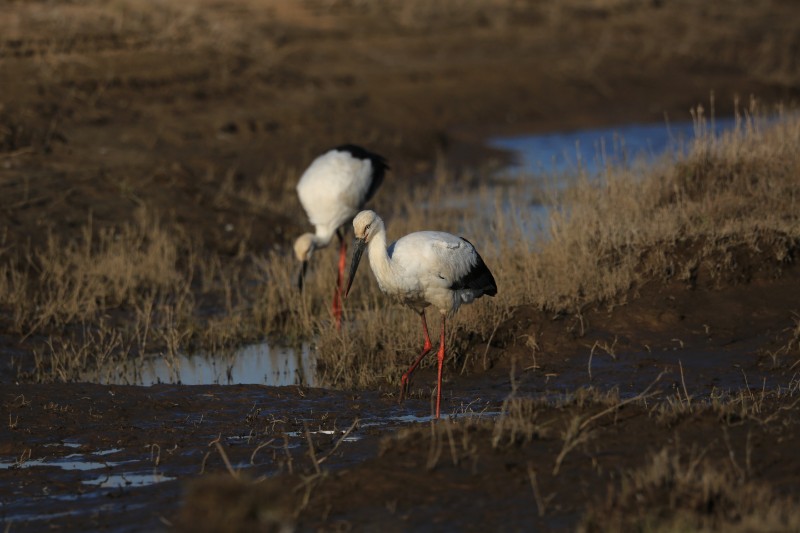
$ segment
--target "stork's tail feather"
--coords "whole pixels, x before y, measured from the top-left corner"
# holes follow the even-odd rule
[[[465,276],[455,282],[451,287],[453,290],[462,290],[467,289],[475,292],[475,298],[482,295],[495,296],[497,293],[497,288],[495,280],[491,272],[486,265],[479,253],[473,247],[477,261]],[[472,246],[464,237],[461,238]]]
[[[495,280],[491,272],[485,264],[479,254],[478,257],[478,262],[472,271],[475,275],[474,282],[467,286],[475,290],[479,290],[484,294],[490,296],[495,296],[497,293],[497,288]]]

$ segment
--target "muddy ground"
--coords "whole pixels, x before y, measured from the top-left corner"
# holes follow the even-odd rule
[[[775,498],[796,497],[800,488],[798,440],[796,313],[800,312],[800,273],[793,264],[775,265],[766,257],[740,258],[741,276],[655,284],[632,291],[620,307],[587,310],[581,317],[557,317],[522,307],[498,333],[484,364],[461,376],[456,365],[447,367],[443,412],[459,416],[457,425],[428,425],[433,374],[427,367],[416,376],[414,397],[398,407],[394,389],[347,391],[250,386],[150,387],[15,383],[10,360],[31,355],[26,340],[2,333],[0,516],[9,531],[68,530],[249,529],[279,530],[278,523],[304,530],[568,530],[591,522],[592,508],[607,516],[650,508],[669,515],[657,490],[630,503],[622,497],[624,480],[666,446],[689,462],[702,454],[743,494],[765,485]],[[256,184],[281,197],[291,194],[298,171],[319,151],[347,140],[367,145],[392,161],[390,188],[424,183],[440,157],[460,166],[486,165],[504,157],[481,146],[487,135],[688,118],[688,110],[714,93],[718,114],[729,113],[735,95],[789,103],[799,92],[800,9],[795,2],[569,2],[535,5],[486,3],[477,8],[432,11],[423,4],[385,3],[381,9],[354,2],[198,2],[192,12],[167,12],[134,0],[109,13],[92,4],[9,3],[0,22],[0,224],[3,248],[43,242],[49,232],[71,237],[91,218],[97,225],[120,224],[143,206],[201,238],[210,251],[226,254],[284,246],[302,226],[282,202],[256,213],[243,195],[225,192]],[[513,390],[516,397],[543,398],[535,418],[541,427],[527,435],[496,440],[493,425]],[[686,503],[717,528],[746,505],[713,495]],[[564,395],[589,387],[620,392],[615,409],[602,395],[582,401]],[[727,408],[695,407],[715,391],[730,391]],[[568,429],[576,418],[586,423],[573,448],[566,445]],[[645,391],[657,397],[619,405]]]
[[[767,486],[772,498],[795,498],[800,490],[800,466],[796,452],[800,429],[800,407],[797,390],[798,354],[781,352],[796,304],[800,272],[793,266],[776,279],[773,272],[756,274],[750,282],[728,287],[689,287],[682,283],[643,290],[633,302],[612,311],[587,310],[583,334],[573,318],[555,318],[521,308],[515,320],[499,333],[503,346],[490,349],[488,371],[460,375],[451,367],[445,377],[443,411],[451,422],[429,423],[435,370],[426,367],[415,377],[413,397],[400,406],[394,390],[336,391],[296,387],[196,386],[6,385],[1,399],[9,424],[0,451],[5,461],[22,460],[21,468],[0,468],[5,518],[16,532],[42,529],[135,531],[174,527],[189,530],[279,530],[279,524],[304,530],[532,530],[570,530],[587,520],[587,508],[600,508],[599,530],[608,529],[607,517],[619,512],[630,518],[647,510],[664,519],[687,510],[708,520],[709,529],[724,529],[765,504],[753,494]],[[701,459],[738,497],[711,492],[701,474],[681,493],[673,479],[655,482],[630,501],[613,496],[630,476],[652,463],[661,451],[679,459],[684,468]],[[496,425],[506,399],[538,399],[528,417],[536,426],[498,433]],[[568,429],[575,423],[586,425],[573,446],[566,446]],[[524,337],[535,333],[539,350],[533,352]],[[595,343],[614,349],[591,350]]]

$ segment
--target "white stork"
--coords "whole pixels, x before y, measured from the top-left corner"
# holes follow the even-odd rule
[[[457,311],[460,305],[470,303],[483,295],[493,296],[498,292],[493,276],[472,244],[467,240],[448,233],[435,231],[421,231],[406,235],[387,247],[384,222],[375,212],[367,210],[359,213],[353,220],[355,239],[348,284],[345,295],[349,293],[363,250],[367,246],[370,265],[380,288],[384,293],[396,298],[421,315],[424,338],[423,351],[401,378],[400,402],[404,398],[411,374],[432,348],[425,315],[425,308],[431,304],[441,312],[441,330],[438,354],[438,368],[436,418],[439,418],[442,386],[442,370],[445,353],[445,318]]]
[[[301,291],[308,263],[315,250],[329,245],[335,233],[339,239],[340,249],[337,283],[333,299],[332,309],[338,328],[341,320],[341,287],[346,261],[346,246],[342,229],[376,192],[389,168],[385,158],[356,145],[346,144],[330,150],[315,159],[301,177],[296,187],[299,199],[310,221],[315,227],[315,233],[305,233],[296,240],[294,246],[295,255],[302,263],[298,277],[298,286]]]

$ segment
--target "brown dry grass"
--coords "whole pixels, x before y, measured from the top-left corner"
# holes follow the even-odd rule
[[[721,279],[737,268],[729,250],[741,245],[753,251],[768,249],[777,267],[790,261],[800,238],[797,175],[800,171],[800,122],[795,115],[780,114],[774,123],[758,117],[753,107],[741,117],[737,129],[718,138],[703,133],[686,159],[642,171],[609,169],[598,181],[580,177],[578,183],[554,201],[548,238],[539,240],[522,229],[529,221],[525,194],[519,194],[508,210],[496,208],[490,217],[482,217],[497,200],[485,192],[475,209],[464,217],[432,210],[400,208],[404,216],[386,220],[390,239],[412,229],[437,228],[463,234],[476,244],[498,280],[498,297],[477,302],[461,311],[450,334],[455,353],[468,348],[453,342],[468,335],[479,342],[470,349],[479,353],[499,324],[512,315],[515,307],[526,303],[554,313],[579,313],[586,305],[616,305],[628,290],[653,280],[660,281],[674,276],[690,281],[692,271],[703,266]],[[349,303],[349,320],[355,327],[341,333],[323,329],[319,344],[321,360],[334,363],[333,381],[361,386],[375,378],[396,375],[420,343],[416,315],[385,306],[374,282],[361,279]],[[429,203],[446,206],[446,188],[434,187]],[[687,248],[689,242],[691,253],[675,256],[674,250]],[[706,128],[705,119],[698,118],[698,129]]]
[[[655,532],[686,531],[796,531],[800,526],[800,513],[793,498],[776,493],[770,486],[745,479],[730,463],[707,460],[701,451],[693,450],[690,454],[667,446],[651,456],[647,464],[626,474],[619,489],[609,491],[605,503],[591,505],[578,531],[651,531]]]
[[[475,243],[498,281],[498,297],[484,299],[462,309],[449,332],[450,357],[463,368],[469,360],[479,361],[495,331],[520,305],[530,304],[553,313],[579,313],[586,305],[616,305],[629,288],[674,276],[690,281],[693,269],[705,268],[721,278],[735,268],[731,247],[768,248],[777,266],[790,261],[800,238],[797,175],[800,171],[800,120],[792,113],[763,116],[754,104],[740,116],[737,128],[719,138],[702,134],[686,158],[642,170],[608,168],[598,180],[579,175],[574,187],[552,193],[548,235],[533,234],[530,201],[541,193],[519,185],[485,187],[465,199],[470,210],[452,203],[450,184],[454,178],[444,168],[429,185],[409,189],[406,196],[377,197],[374,209],[385,215],[390,239],[418,229],[439,229],[463,235]],[[222,350],[269,335],[287,342],[315,338],[322,384],[346,387],[367,387],[382,379],[394,383],[421,344],[417,314],[392,304],[381,294],[367,269],[362,269],[346,304],[346,325],[340,332],[331,326],[329,307],[334,279],[335,250],[330,248],[317,256],[304,293],[298,294],[293,283],[297,266],[293,258],[276,252],[261,255],[242,249],[236,258],[223,261],[183,234],[177,227],[167,226],[142,209],[133,224],[95,231],[90,218],[80,239],[66,243],[51,239],[43,246],[1,251],[0,301],[19,336],[45,335],[51,338],[37,349],[37,379],[69,380],[101,369],[104,364],[155,351],[168,355],[198,349]],[[266,186],[226,192],[243,197],[255,206],[269,201]],[[708,123],[698,112],[697,128],[702,131]],[[677,258],[672,252],[678,247],[692,251]],[[285,209],[300,210],[293,196]],[[282,179],[290,189],[292,172]],[[429,317],[435,329],[438,318]]]
[[[635,284],[670,274],[689,279],[689,271],[718,252],[740,244],[754,248],[761,244],[772,246],[776,262],[789,261],[787,254],[798,238],[797,190],[794,178],[800,166],[800,158],[794,148],[800,135],[797,118],[788,117],[770,128],[762,119],[742,117],[736,130],[717,138],[705,134],[692,148],[692,152],[685,160],[648,171],[644,176],[612,169],[598,184],[583,183],[568,191],[560,210],[551,219],[551,240],[539,254],[535,272],[540,281],[532,290],[537,305],[554,310],[579,308],[584,303],[609,301]],[[692,257],[682,259],[669,256],[679,243],[697,243],[699,247]],[[720,274],[732,265],[720,265]]]

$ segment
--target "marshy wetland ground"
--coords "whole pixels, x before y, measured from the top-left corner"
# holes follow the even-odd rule
[[[0,18],[0,513],[4,531],[67,531],[516,530],[800,531],[800,120],[795,103],[800,91],[800,4],[787,0],[695,2],[687,0],[418,1],[250,0],[164,3],[149,0],[5,3]],[[385,218],[390,239],[424,227],[462,234],[476,244],[497,279],[498,295],[463,309],[449,324],[442,421],[429,419],[436,375],[428,364],[419,370],[406,403],[396,405],[399,378],[422,344],[416,315],[386,301],[363,266],[346,306],[343,330],[332,327],[329,308],[336,250],[319,253],[302,296],[295,289],[291,240],[307,228],[293,186],[313,156],[343,142],[358,142],[387,157],[393,169],[371,205]],[[493,136],[694,119],[697,136],[684,153],[642,163],[614,144],[623,164],[524,177],[504,170],[513,156],[489,145]],[[225,354],[265,341],[315,354],[314,386],[123,384],[153,357],[173,369],[187,352]],[[734,120],[725,134],[712,135],[715,116]]]

